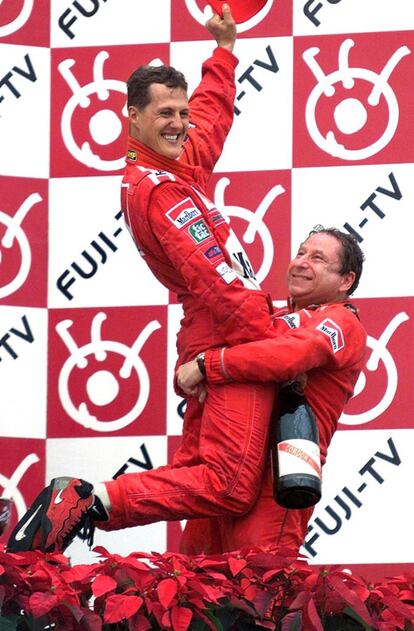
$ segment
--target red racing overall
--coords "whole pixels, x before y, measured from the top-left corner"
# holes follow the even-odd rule
[[[176,293],[185,313],[177,339],[178,362],[183,363],[206,349],[241,343],[274,335],[267,297],[260,289],[245,253],[223,217],[205,194],[206,184],[219,157],[233,118],[235,56],[223,48],[216,48],[211,58],[203,64],[201,84],[190,99],[191,127],[180,160],[171,160],[156,153],[133,138],[129,139],[126,169],[122,188],[124,213],[134,240],[145,261],[161,283]],[[157,521],[202,518],[221,515],[243,515],[251,509],[258,496],[268,450],[268,429],[274,394],[274,384],[253,383],[243,384],[232,383],[210,386],[204,407],[194,398],[188,398],[184,422],[182,441],[172,464],[146,472],[126,474],[106,484],[112,505],[109,522],[96,524],[107,530],[145,524]],[[212,547],[213,542],[198,542],[189,534],[183,548],[201,552]],[[225,549],[235,549],[230,536]]]
[[[234,380],[240,383],[255,380],[283,382],[289,380],[302,373],[307,375],[305,394],[317,418],[322,464],[326,461],[327,450],[346,402],[352,395],[355,384],[364,363],[366,343],[366,333],[357,316],[356,311],[351,305],[342,302],[306,308],[294,313],[285,308],[277,313],[274,322],[277,338],[206,352],[207,378],[210,384],[225,383]],[[262,545],[277,544],[298,550],[305,536],[312,509],[300,510],[287,510],[277,505],[273,499],[270,463],[268,460],[259,498],[250,512],[242,517],[224,516],[203,524],[199,521],[198,534],[202,538],[202,530],[215,533],[216,540],[225,548],[230,532],[232,545],[238,548],[260,541]]]

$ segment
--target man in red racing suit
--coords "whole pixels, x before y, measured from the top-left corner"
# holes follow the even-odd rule
[[[288,307],[278,310],[273,321],[276,337],[235,346],[209,350],[204,355],[206,383],[211,387],[220,384],[255,382],[283,382],[292,380],[299,375],[306,373],[305,395],[317,418],[322,466],[326,460],[327,450],[346,402],[351,396],[365,359],[366,333],[358,317],[357,311],[348,300],[338,300],[334,276],[325,274],[327,265],[335,250],[328,250],[339,236],[359,251],[359,246],[352,244],[350,237],[334,229],[315,234],[305,241],[288,269],[288,283],[290,291],[296,301],[289,300]],[[251,511],[244,516],[237,517],[229,515],[192,524],[193,529],[197,526],[200,539],[208,532],[214,532],[225,549],[230,532],[232,544],[239,548],[260,541],[262,545],[278,544],[298,551],[305,536],[308,522],[313,509],[289,510],[277,505],[273,498],[270,459],[268,459],[259,497]],[[197,363],[191,362],[178,369],[178,383],[190,394],[202,378]],[[323,284],[326,297],[333,301],[325,304],[312,304],[314,298],[318,303],[323,294],[320,289]],[[362,252],[359,259],[362,266]]]
[[[144,259],[161,283],[177,294],[185,312],[177,342],[179,364],[210,348],[262,338],[267,334],[273,335],[268,300],[257,283],[246,254],[222,215],[206,196],[205,189],[232,123],[235,91],[234,72],[237,61],[232,52],[217,39],[218,46],[202,67],[202,81],[189,101],[191,124],[181,154],[173,159],[143,143],[137,135],[129,137],[126,170],[122,185],[124,213],[132,235]],[[257,498],[268,448],[268,429],[274,394],[274,385],[261,383],[233,384],[212,388],[205,406],[192,397],[187,403],[181,446],[176,454],[172,465],[137,474],[127,474],[105,483],[111,503],[110,520],[96,525],[107,530],[165,520],[204,517],[226,513],[237,515],[247,512]],[[227,31],[233,19],[228,9],[223,18]],[[212,547],[211,543],[203,542],[199,552]],[[174,141],[174,129],[167,129],[169,140]],[[235,548],[229,540],[229,549]]]

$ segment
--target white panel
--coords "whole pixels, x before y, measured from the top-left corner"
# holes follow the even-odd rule
[[[234,51],[239,60],[236,70],[237,91],[236,98],[236,106],[240,113],[236,116],[222,155],[216,167],[216,171],[264,170],[290,168],[291,164],[292,130],[292,39],[287,37],[271,38],[238,39]],[[201,63],[207,58],[214,47],[214,43],[206,42],[171,43],[171,63],[184,72],[189,82],[190,93],[194,90],[201,77]]]
[[[312,561],[319,564],[366,563],[408,563],[414,561],[414,553],[412,543],[412,525],[414,517],[412,502],[407,501],[414,472],[414,462],[412,456],[414,444],[414,430],[372,430],[338,431],[334,436],[329,450],[327,462],[323,470],[323,496],[309,523],[312,528],[305,540],[308,546],[307,554]]]
[[[366,257],[360,285],[355,294],[356,297],[399,296],[413,296],[414,283],[411,265],[407,263],[407,253],[412,249],[412,231],[414,227],[413,209],[414,201],[414,166],[410,164],[294,169],[292,175],[292,247],[294,252],[313,226],[320,223],[327,227],[334,226],[344,230],[344,224],[349,224],[362,238],[361,246]],[[388,190],[387,194],[377,189]]]
[[[116,218],[120,207],[120,176],[108,176],[97,178],[63,178],[50,180],[50,208],[49,306],[60,307],[141,305],[156,304],[168,304],[168,293],[154,277],[139,254],[126,228],[123,217]],[[91,278],[83,278],[76,266],[80,267]]]
[[[4,175],[46,178],[49,174],[50,81],[50,49],[37,47],[0,44],[0,74],[2,78],[0,90],[0,136],[1,140],[0,163],[0,173]]]
[[[65,475],[82,478],[93,483],[111,480],[123,465],[127,464],[128,468],[124,473],[140,473],[144,468],[127,461],[131,458],[139,462],[145,462],[145,455],[142,450],[143,444],[154,468],[167,463],[167,448],[166,437],[138,436],[135,437],[123,437],[68,439],[48,439],[46,451],[47,459],[46,478],[48,482],[54,477]],[[94,546],[102,545],[115,554],[127,555],[137,550],[147,552],[164,550],[166,545],[166,523],[160,523],[125,529],[121,531],[106,532],[95,530]],[[88,548],[86,544],[76,539],[67,550],[73,564],[94,562],[97,558]]]
[[[14,307],[0,306],[0,378],[1,386],[0,409],[0,435],[12,437],[46,438],[46,395],[47,373],[47,310],[24,307]]]
[[[51,5],[51,31],[52,47],[88,46],[97,45],[119,45],[168,41],[170,36],[170,0],[151,0],[151,2],[140,2],[136,0],[117,0],[113,2],[109,0],[98,0],[77,3],[81,9],[66,0],[52,0]]]
[[[414,28],[414,13],[411,0],[395,0],[391,3],[387,0],[293,0],[294,12],[294,34],[297,35],[368,32],[405,30]]]

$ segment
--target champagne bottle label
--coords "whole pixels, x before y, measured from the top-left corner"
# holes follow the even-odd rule
[[[278,455],[279,478],[291,474],[306,474],[316,476],[320,479],[321,475],[320,453],[318,445],[311,441],[303,439],[289,439],[278,443],[277,447]]]

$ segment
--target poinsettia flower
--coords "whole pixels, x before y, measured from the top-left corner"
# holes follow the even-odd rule
[[[175,598],[177,594],[178,588],[177,582],[173,579],[168,578],[161,581],[158,585],[156,589],[160,602],[165,609],[167,609]]]
[[[191,621],[193,617],[193,613],[190,608],[178,606],[174,606],[171,610],[171,619],[172,629],[175,631],[188,631]]]
[[[59,600],[57,596],[49,593],[35,592],[30,596],[29,601],[30,612],[34,618],[38,618],[48,613],[58,604]]]
[[[103,618],[105,623],[116,623],[129,618],[138,612],[143,602],[142,598],[135,596],[126,596],[122,594],[113,594],[108,597],[106,601],[104,614]]]
[[[92,584],[92,591],[94,596],[98,597],[108,593],[115,590],[117,586],[117,582],[112,578],[108,576],[98,575],[95,579]]]

